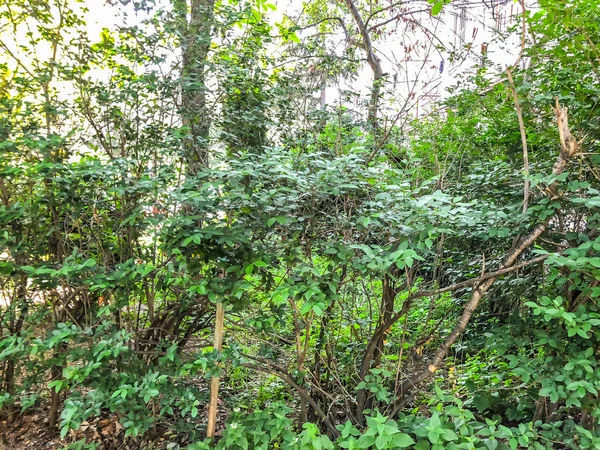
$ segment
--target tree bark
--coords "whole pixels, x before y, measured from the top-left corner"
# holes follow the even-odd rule
[[[190,0],[188,13],[188,0],[174,0],[174,6],[178,16],[182,55],[181,82],[181,104],[180,111],[183,126],[188,129],[188,134],[184,141],[185,158],[187,163],[187,174],[193,175],[203,168],[209,166],[209,133],[211,122],[206,93],[206,71],[207,59],[211,43],[211,29],[213,22],[215,0]]]
[[[391,416],[393,417],[404,403],[404,398],[417,386],[431,377],[437,370],[443,361],[448,351],[465,329],[469,322],[480,301],[497,279],[498,275],[487,279],[476,286],[470,300],[467,304],[456,326],[437,351],[428,367],[403,382],[400,386]],[[552,173],[556,177],[563,172],[570,158],[578,152],[579,144],[570,131],[568,124],[567,108],[561,108],[557,98],[555,111],[557,117],[561,149],[560,153],[554,165]],[[552,217],[537,225],[525,236],[519,242],[508,254],[504,259],[502,267],[509,268],[514,265],[518,259],[542,234],[546,229]],[[557,182],[555,182],[547,189],[550,194],[555,195]]]
[[[380,364],[383,352],[383,346],[385,335],[389,328],[384,326],[390,321],[393,314],[396,294],[396,290],[390,277],[387,273],[382,280],[382,301],[378,326],[374,334],[368,344],[362,359],[359,375],[363,382],[369,370],[376,367]],[[360,389],[357,396],[357,410],[356,412],[357,420],[362,424],[364,420],[363,412],[367,405],[367,391],[364,389]]]
[[[10,334],[19,337],[23,327],[25,317],[28,313],[27,292],[27,277],[22,277],[17,281],[18,285],[16,292],[16,301],[23,302],[19,316],[12,320],[13,325],[9,329]],[[4,376],[5,380],[5,391],[12,396],[14,395],[15,385],[16,364],[15,363],[15,358],[11,357],[7,360]],[[14,403],[11,402],[7,408],[7,422],[9,425],[14,423],[17,415]],[[16,307],[15,309],[15,317],[16,315]]]
[[[381,91],[382,80],[384,75],[380,59],[376,56],[371,39],[370,34],[360,13],[353,0],[345,0],[347,5],[360,32],[364,49],[367,55],[367,61],[373,73],[373,79],[367,119],[369,124],[374,130],[377,129],[377,121],[379,102]]]

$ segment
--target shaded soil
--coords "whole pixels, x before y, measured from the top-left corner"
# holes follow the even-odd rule
[[[35,411],[27,412],[12,425],[8,425],[5,417],[0,417],[0,450],[58,450],[72,443],[83,440],[89,443],[96,443],[96,450],[156,450],[185,448],[190,442],[185,442],[186,435],[176,434],[166,429],[154,430],[148,434],[144,440],[132,438],[125,439],[123,428],[116,416],[102,417],[95,418],[88,422],[83,422],[78,430],[73,430],[62,440],[58,428],[50,428],[48,424],[48,415],[46,411],[39,409]],[[220,436],[226,419],[226,413],[221,406],[218,416],[216,436]],[[206,414],[199,414],[196,419],[201,423],[206,421]]]
[[[19,418],[15,424],[8,425],[6,420],[0,420],[0,450],[58,449],[64,445],[60,441],[58,430],[50,429],[47,424],[47,417],[41,413],[33,413]]]

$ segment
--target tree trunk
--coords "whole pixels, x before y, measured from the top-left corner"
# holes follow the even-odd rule
[[[395,297],[397,292],[389,275],[387,273],[382,280],[382,301],[378,326],[368,345],[363,356],[359,373],[362,382],[369,370],[378,366],[381,361],[385,336],[389,328],[388,324],[392,318],[394,310]],[[357,409],[356,413],[357,419],[362,425],[364,418],[363,413],[364,409],[368,407],[367,402],[367,392],[364,388],[358,391],[357,400]],[[403,307],[403,311],[409,309]]]
[[[211,29],[213,22],[215,0],[191,0],[188,13],[188,0],[174,0],[174,6],[178,16],[182,55],[181,82],[181,104],[180,111],[183,126],[189,130],[184,142],[185,148],[185,159],[187,163],[187,173],[192,176],[204,167],[208,167],[209,161],[208,141],[211,121],[206,99],[206,70],[207,58],[211,43]]]
[[[367,55],[367,61],[373,72],[373,81],[371,91],[371,96],[369,104],[367,120],[369,125],[375,131],[378,126],[377,121],[379,102],[384,73],[380,60],[376,55],[374,50],[369,32],[358,9],[352,0],[345,0],[347,5],[360,32],[364,49]]]

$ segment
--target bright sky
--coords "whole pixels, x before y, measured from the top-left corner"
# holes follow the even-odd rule
[[[448,60],[450,53],[436,49],[426,37],[422,30],[418,28],[406,32],[407,23],[399,23],[398,29],[386,38],[375,42],[376,50],[388,75],[388,92],[392,91],[398,99],[405,98],[412,89],[424,103],[444,96],[445,89],[455,83],[458,75],[469,68],[469,64],[452,66]],[[519,4],[511,1],[499,0],[493,9],[478,6],[467,8],[454,7],[455,2],[445,7],[440,16],[432,18],[427,12],[415,16],[420,24],[435,32],[441,44],[450,49],[456,46],[463,48],[465,44],[471,44],[471,57],[473,61],[480,57],[482,46],[494,40],[493,28],[503,21],[502,29],[519,20],[521,10]],[[117,24],[123,23],[123,15],[117,13],[118,9],[126,11],[128,24],[134,24],[141,20],[134,11],[132,3],[125,7],[116,8],[111,6],[104,0],[85,0],[81,5],[89,10],[84,16],[87,25],[88,37],[93,42],[98,42],[102,28],[114,29]],[[329,104],[338,102],[340,89],[360,90],[367,97],[373,75],[366,64],[356,80],[329,87],[326,91],[326,100]],[[505,67],[515,62],[519,48],[518,38],[502,49],[499,45],[489,44],[488,55],[493,61]],[[284,14],[293,15],[298,13],[301,2],[292,0],[272,0],[278,9],[269,13],[273,23],[281,21]],[[17,43],[26,36],[8,36],[6,30],[0,37],[17,53]],[[51,56],[49,45],[39,45],[36,52],[39,59],[48,60]],[[403,49],[407,45],[416,46],[425,45],[407,58]],[[412,83],[418,76],[419,84]],[[340,39],[341,45],[337,48],[343,48],[344,42]],[[342,31],[335,39],[343,37]],[[307,34],[315,30],[306,30]],[[120,0],[113,0],[114,4]]]

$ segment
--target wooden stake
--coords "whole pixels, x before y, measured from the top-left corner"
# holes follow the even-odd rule
[[[209,408],[208,413],[207,438],[214,438],[218,405],[219,381],[220,383],[219,375],[212,377],[211,382]],[[219,352],[222,350],[223,325],[224,321],[224,310],[222,301],[216,304],[216,317],[214,339],[214,349]]]

